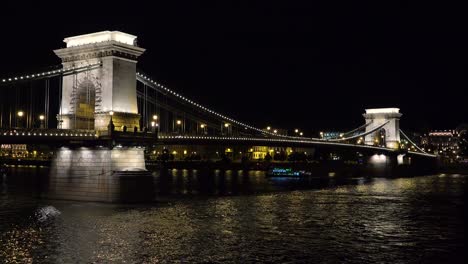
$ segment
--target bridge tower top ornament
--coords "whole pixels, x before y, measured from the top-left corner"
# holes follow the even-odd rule
[[[103,42],[113,41],[129,45],[134,45],[137,37],[133,35],[125,33],[118,31],[102,31],[100,32],[92,33],[83,35],[68,37],[64,39],[67,48],[71,47]]]
[[[366,133],[375,129],[380,126],[382,126],[381,129],[368,134],[365,137],[365,145],[382,145],[386,147],[395,149],[399,148],[400,142],[400,130],[399,121],[402,114],[399,112],[400,108],[375,108],[373,109],[365,109],[366,113],[363,114],[367,124],[366,129]]]
[[[71,75],[63,76],[62,97],[59,118],[59,128],[68,129],[83,129],[106,130],[109,122],[111,113],[113,113],[113,121],[117,130],[124,126],[128,128],[139,127],[139,121],[140,117],[138,113],[136,83],[136,65],[138,57],[146,50],[136,46],[136,36],[118,31],[103,31],[94,33],[75,36],[65,38],[66,48],[54,50],[55,54],[61,58],[63,67],[83,67],[90,66],[89,69]]]

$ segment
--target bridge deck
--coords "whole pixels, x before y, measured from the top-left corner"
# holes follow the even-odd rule
[[[345,143],[322,140],[273,138],[263,137],[245,137],[235,136],[229,137],[211,136],[189,135],[159,135],[149,132],[129,132],[113,131],[111,135],[106,131],[82,130],[46,129],[5,129],[0,131],[0,143],[9,144],[48,144],[69,145],[105,145],[111,142],[119,144],[134,145],[156,144],[169,145],[218,145],[222,144],[235,145],[254,145],[277,146],[306,147],[321,147],[345,149],[353,149],[357,151],[388,153],[410,153],[414,155],[418,155],[430,157],[436,157],[436,155],[418,152],[407,151],[375,146]]]

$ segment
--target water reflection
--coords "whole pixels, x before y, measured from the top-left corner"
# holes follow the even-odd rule
[[[466,263],[463,253],[466,242],[465,231],[467,177],[449,175],[391,179],[379,178],[329,179],[268,179],[259,171],[213,171],[207,174],[202,171],[172,170],[155,178],[159,198],[170,197],[177,198],[146,205],[123,205],[42,200],[9,182],[3,184],[0,202],[0,262],[39,263],[130,263],[217,262],[240,263],[264,262],[279,263],[289,262],[296,263]],[[52,206],[60,213],[46,221],[37,221],[36,211]]]
[[[311,189],[319,189],[337,185],[348,184],[364,184],[370,181],[371,178],[362,177],[350,178],[322,177],[304,176],[306,177],[266,177],[265,171],[247,170],[200,170],[172,169],[154,173],[155,177],[156,193],[160,196],[184,196],[197,195],[212,196],[243,195],[270,192]]]

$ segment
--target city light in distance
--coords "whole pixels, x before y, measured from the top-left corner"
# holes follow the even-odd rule
[[[22,111],[18,111],[17,115],[20,117],[23,117],[24,116],[24,112]]]

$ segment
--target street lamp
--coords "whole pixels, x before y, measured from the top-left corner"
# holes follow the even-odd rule
[[[225,123],[224,126],[226,129],[226,135],[230,135],[231,134],[230,131],[230,124],[229,123]]]
[[[276,134],[277,132],[276,128],[273,132]]]
[[[295,131],[295,133],[299,133],[299,129],[295,129],[294,133]]]
[[[270,126],[267,126],[267,129],[268,131],[272,129],[271,128]]]
[[[21,127],[22,123],[22,117],[24,116],[24,112],[22,111],[18,111],[17,114],[18,118],[17,123],[17,127]]]
[[[157,115],[153,115],[153,120],[157,120],[158,118],[158,116]]]
[[[44,128],[44,124],[45,116],[44,115],[40,115],[39,117],[40,123],[40,128]]]
[[[201,134],[206,134],[207,125],[205,124],[200,124]]]
[[[303,132],[300,132],[300,136],[303,136]]]
[[[176,120],[176,133],[180,133],[178,134],[182,133],[182,120]]]

